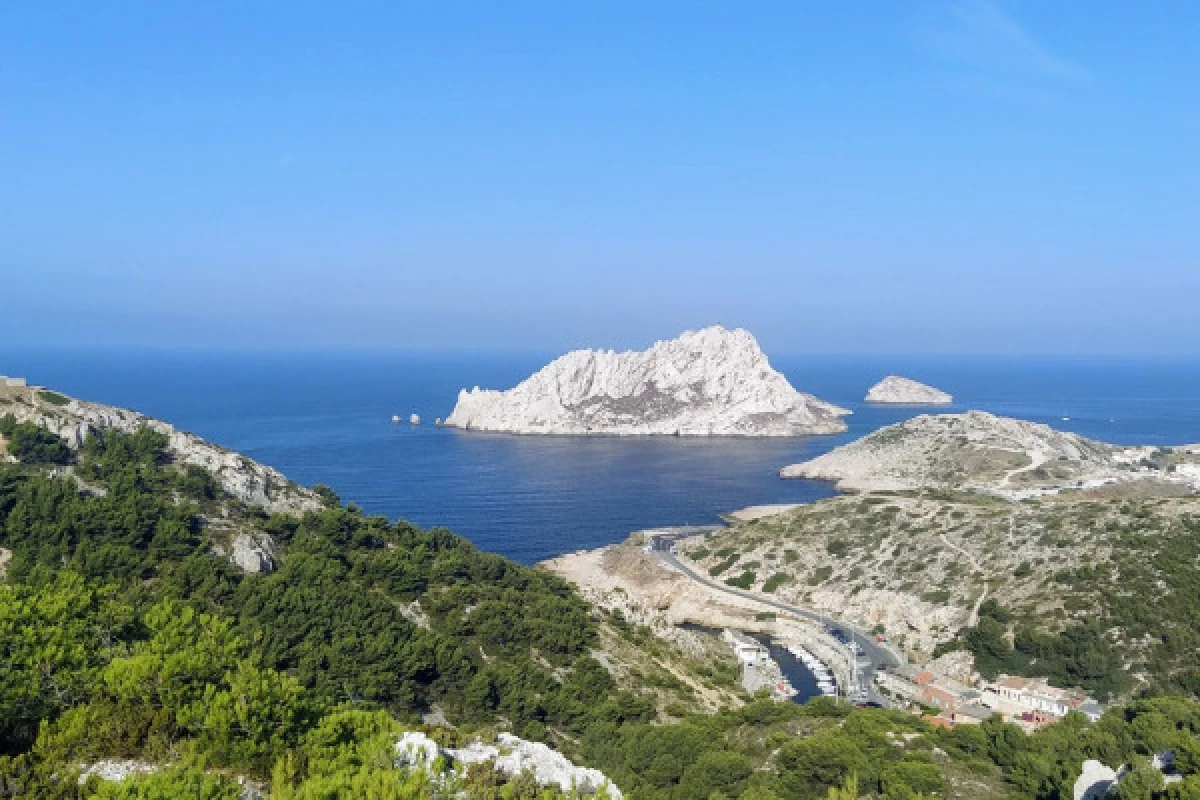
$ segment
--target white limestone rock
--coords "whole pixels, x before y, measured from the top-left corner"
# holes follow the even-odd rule
[[[110,429],[132,433],[144,425],[168,438],[168,452],[177,463],[200,466],[213,474],[219,485],[234,498],[273,512],[299,513],[320,508],[320,501],[314,493],[291,482],[275,469],[256,462],[240,454],[212,444],[193,434],[180,431],[166,423],[127,409],[68,398],[64,406],[48,402],[34,389],[21,389],[9,394],[10,403],[4,406],[5,412],[13,414],[18,421],[31,421],[64,438],[72,449],[80,448],[90,432]]]
[[[624,352],[582,350],[566,353],[509,391],[461,390],[456,406],[444,424],[468,430],[529,434],[690,435],[785,436],[834,433],[847,429],[840,417],[851,412],[794,389],[783,375],[772,368],[752,335],[748,331],[714,326],[655,343],[649,350]]]
[[[928,385],[901,376],[889,375],[871,387],[865,398],[866,403],[880,404],[945,405],[952,403],[953,399],[952,395]]]
[[[455,768],[465,768],[477,763],[491,762],[498,771],[515,777],[528,769],[540,786],[556,786],[565,791],[574,791],[584,796],[593,794],[604,787],[612,800],[622,800],[623,794],[599,770],[576,766],[560,753],[542,743],[529,741],[507,733],[500,733],[492,744],[476,740],[461,748],[441,748],[431,739],[421,732],[405,732],[396,743],[397,764],[427,768],[441,755],[447,757]]]
[[[1118,772],[1096,760],[1086,760],[1082,766],[1081,774],[1074,785],[1072,795],[1074,800],[1099,800],[1107,795],[1118,782]]]
[[[94,776],[103,781],[119,783],[131,777],[159,772],[160,767],[154,764],[134,759],[106,759],[85,766],[81,771],[78,780],[79,785],[85,785],[90,778]]]
[[[782,469],[781,476],[836,481],[839,488],[865,491],[928,488],[981,488],[1016,492],[1081,485],[1090,480],[1118,480],[1124,470],[1113,457],[1118,448],[1035,423],[973,411],[962,414],[924,415],[882,429],[814,459]]]
[[[261,533],[247,533],[243,532],[235,534],[232,538],[229,556],[231,562],[247,573],[268,573],[274,570],[276,562],[276,549],[274,541],[269,535]]]
[[[438,744],[423,733],[412,731],[405,731],[396,743],[397,763],[402,766],[406,765],[426,767],[432,765],[441,752]]]
[[[526,770],[532,771],[538,783],[544,786],[555,785],[565,791],[576,791],[582,794],[590,794],[608,785],[609,795],[615,800],[621,800],[623,794],[610,785],[605,775],[598,770],[576,766],[560,753],[540,742],[527,741],[507,733],[500,733],[497,738],[502,753],[495,760],[496,767],[504,773],[515,776]]]

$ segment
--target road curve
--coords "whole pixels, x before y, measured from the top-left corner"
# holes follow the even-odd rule
[[[654,550],[651,555],[665,565],[710,588],[725,593],[742,597],[822,624],[840,628],[853,638],[869,662],[869,666],[860,667],[864,683],[868,688],[870,699],[880,703],[882,699],[874,688],[874,674],[878,668],[900,666],[906,661],[899,652],[876,641],[874,636],[858,627],[813,610],[785,603],[770,597],[717,582],[697,572],[674,553],[666,550]]]

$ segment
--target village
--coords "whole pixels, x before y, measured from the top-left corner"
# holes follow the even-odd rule
[[[868,699],[867,689],[852,681],[838,681],[833,669],[801,648],[788,644],[785,648],[799,659],[815,679],[821,695],[842,698],[860,705],[880,705],[913,710],[931,724],[949,729],[966,724],[979,724],[990,717],[997,716],[1030,732],[1055,722],[1074,711],[1096,722],[1104,712],[1104,706],[1081,691],[1054,687],[1041,678],[1001,675],[994,682],[982,681],[976,686],[970,686],[921,666],[909,664],[878,668],[872,677],[879,702]],[[765,690],[778,700],[791,700],[799,694],[761,639],[733,629],[724,629],[723,638],[730,645],[742,668],[743,686],[749,693]]]

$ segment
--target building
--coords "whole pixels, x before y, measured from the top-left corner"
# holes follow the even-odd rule
[[[723,635],[725,640],[731,645],[738,660],[745,666],[762,666],[770,663],[769,653],[766,647],[756,640],[740,632],[725,628]]]
[[[26,387],[27,383],[26,379],[22,377],[18,377],[0,376],[0,385],[8,387]]]
[[[961,696],[949,688],[932,681],[928,681],[920,687],[919,700],[923,705],[936,708],[943,712],[952,711],[958,708],[961,702]]]
[[[926,669],[908,664],[899,666],[884,670],[880,670],[875,673],[875,682],[882,689],[897,697],[920,703],[922,686],[933,680],[933,674]]]
[[[986,719],[993,715],[994,712],[990,709],[975,703],[968,703],[953,710],[950,715],[950,719],[955,725],[964,724],[980,724]]]
[[[1046,714],[1056,717],[1061,717],[1072,711],[1078,710],[1096,720],[1104,712],[1101,706],[1082,692],[1052,687],[1044,679],[1012,676],[1002,676],[994,683],[983,684],[982,703],[993,709],[1017,716],[1022,716],[1027,713]]]

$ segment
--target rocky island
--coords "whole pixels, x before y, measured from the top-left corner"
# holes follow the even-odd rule
[[[792,387],[786,378],[772,367],[753,336],[747,330],[713,326],[658,343],[641,352],[582,350],[566,353],[509,391],[463,390],[445,425],[469,430],[531,434],[690,435],[785,436],[838,433],[847,429],[840,417],[850,412]]]
[[[889,375],[871,387],[865,398],[865,402],[875,404],[938,405],[947,405],[953,401],[952,395],[928,385],[905,377]]]

